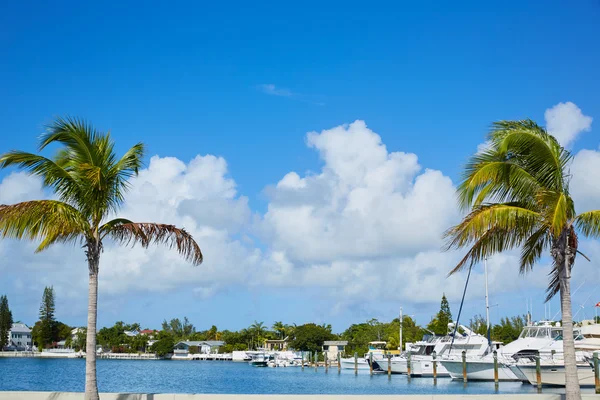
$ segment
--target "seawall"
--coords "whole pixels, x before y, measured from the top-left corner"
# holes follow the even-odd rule
[[[498,400],[502,399],[513,400],[563,400],[565,395],[557,394],[525,394],[453,395],[251,395],[229,394],[128,394],[100,393],[100,400],[230,400],[257,400],[261,399],[274,400],[392,400]],[[51,392],[0,392],[0,400],[83,400],[83,393]],[[584,394],[581,400],[600,400],[600,395]]]

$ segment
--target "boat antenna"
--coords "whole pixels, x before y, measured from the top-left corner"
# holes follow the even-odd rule
[[[485,292],[486,314],[486,330],[488,342],[488,346],[491,347],[491,343],[490,320],[489,304],[488,287],[488,280],[487,261],[487,257],[485,257],[484,259],[484,263],[485,285]]]
[[[399,324],[399,349],[401,353],[403,349],[402,343],[403,337],[403,312],[402,307],[400,307]]]
[[[459,322],[465,297],[472,268],[472,262],[469,267],[468,273],[463,293],[456,322],[455,323],[454,331],[452,337],[451,344],[448,353],[449,355],[452,349],[455,337],[459,324]]]

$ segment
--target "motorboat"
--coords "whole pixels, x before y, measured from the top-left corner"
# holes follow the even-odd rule
[[[410,355],[411,376],[433,376],[433,367],[434,353],[437,360],[448,359],[459,356],[465,351],[468,356],[472,357],[483,356],[489,349],[489,344],[487,338],[474,332],[464,325],[459,325],[457,330],[455,323],[449,323],[448,328],[451,333],[445,336],[429,336],[425,340],[413,343],[409,350],[396,357],[391,358],[390,362],[391,372],[404,374],[408,374],[408,359]],[[439,361],[436,367],[436,375],[439,377],[449,376],[448,372]],[[383,371],[387,370],[387,360],[379,360],[376,362]]]
[[[387,342],[383,341],[373,341],[369,343],[369,349],[367,353],[362,357],[357,357],[356,359],[353,357],[347,358],[343,358],[340,360],[341,368],[354,370],[355,368],[359,370],[371,370],[370,361],[373,360],[374,364],[374,369],[378,369],[375,366],[375,361],[384,359],[386,350]]]
[[[267,367],[269,362],[271,358],[270,355],[264,352],[248,352],[248,355],[252,358],[249,362],[250,365],[257,367]]]
[[[497,351],[498,369],[498,379],[501,381],[519,381],[525,378],[516,371],[511,370],[510,366],[520,359],[540,356],[539,355],[540,350],[553,343],[554,340],[562,334],[562,328],[559,323],[555,323],[551,321],[541,321],[534,325],[524,327],[518,339],[504,346]],[[467,379],[477,381],[494,381],[494,358],[492,352],[489,352],[483,356],[471,357],[467,354],[466,367]],[[440,362],[446,369],[453,379],[463,379],[463,368],[462,357],[458,356],[450,359],[440,360]]]
[[[592,386],[595,384],[593,367],[592,363],[593,353],[600,353],[600,324],[586,324],[577,328],[577,333],[575,337],[575,350],[578,375],[580,386]],[[560,335],[552,344],[540,350],[539,355],[540,361],[541,381],[542,385],[559,386],[565,386],[565,378],[564,357],[562,337]],[[511,370],[518,370],[524,377],[526,381],[532,384],[537,384],[536,361],[533,357],[529,359],[521,359],[515,364],[511,366]]]

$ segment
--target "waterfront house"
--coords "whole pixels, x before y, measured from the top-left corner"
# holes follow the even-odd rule
[[[344,353],[347,345],[349,341],[324,341],[322,348],[325,353],[327,354],[328,360],[337,360],[338,353]]]
[[[140,335],[144,335],[148,337],[150,339],[154,339],[155,334],[159,331],[157,331],[149,329],[144,329],[139,332]]]
[[[182,356],[184,357],[190,354],[196,353],[205,354],[217,353],[219,347],[225,344],[223,341],[179,341],[174,347],[174,356]]]
[[[32,350],[32,340],[31,329],[22,323],[13,323],[8,335],[9,342],[8,343],[7,349],[13,351],[28,351]]]
[[[135,337],[139,335],[139,332],[136,330],[132,330],[134,331],[124,331],[124,334],[129,337]]]
[[[268,351],[283,351],[287,350],[288,347],[289,337],[287,337],[281,340],[273,340],[269,339],[264,341],[264,348]]]

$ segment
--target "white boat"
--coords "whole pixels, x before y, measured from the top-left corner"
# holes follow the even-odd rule
[[[545,361],[544,363],[540,363],[541,379],[541,384],[549,386],[565,386],[565,370],[563,362],[553,362]],[[591,365],[587,364],[577,364],[577,370],[580,386],[595,386],[595,380],[594,371]],[[536,365],[535,364],[521,365],[518,366],[519,370],[524,374],[530,383],[536,385],[537,383]]]
[[[518,339],[504,346],[497,352],[498,360],[498,379],[502,381],[518,381],[523,379],[523,376],[519,376],[510,368],[518,359],[538,356],[541,349],[551,344],[562,332],[562,328],[550,321],[542,321],[536,325],[524,327]],[[491,352],[483,357],[471,358],[467,357],[466,366],[467,380],[488,381],[494,381],[494,359]],[[462,356],[453,359],[439,360],[447,370],[453,379],[463,379],[463,371]]]
[[[436,344],[435,351],[438,362],[436,368],[438,377],[445,377],[450,376],[450,372],[446,368],[442,361],[456,359],[462,356],[463,350],[469,358],[479,358],[484,356],[491,351],[490,344],[485,336],[475,333],[465,326],[459,325],[460,329],[463,333],[457,333],[452,341],[452,335],[445,336]],[[428,356],[416,356],[414,362],[411,358],[411,375],[418,376],[433,376],[433,358],[431,354]],[[500,343],[492,342],[492,348],[499,348]],[[454,329],[454,323],[448,325],[450,329]]]
[[[367,353],[362,357],[358,357],[355,361],[354,357],[347,358],[343,358],[340,360],[341,368],[354,370],[355,368],[359,370],[370,370],[370,360],[376,361],[384,359],[386,344],[387,346],[387,342],[381,341],[373,341],[369,343],[369,349]],[[374,365],[374,369],[378,369]]]
[[[457,333],[452,341],[453,334],[441,337],[433,336],[424,341],[417,342],[412,345],[409,351],[403,353],[399,356],[392,358],[390,362],[391,372],[404,374],[408,374],[408,356],[410,352],[411,376],[433,376],[433,353],[435,352],[438,361],[436,367],[438,377],[446,377],[450,374],[439,361],[444,358],[451,358],[462,354],[463,350],[471,357],[483,356],[488,350],[489,346],[487,338],[481,335],[475,333],[465,326],[459,325],[460,330],[464,333]],[[387,371],[387,358],[376,362],[383,371]],[[449,323],[449,330],[454,331],[455,323]]]
[[[577,368],[580,386],[594,386],[594,379],[593,368],[590,361],[593,357],[593,352],[600,352],[600,324],[587,324],[577,328],[575,340],[575,345]],[[539,355],[540,359],[541,381],[542,385],[565,386],[565,380],[563,342],[562,342],[560,335],[552,344],[540,350]],[[517,363],[511,366],[511,370],[517,369],[525,378],[529,383],[537,385],[536,364],[535,358],[519,360]]]
[[[355,359],[353,358],[342,358],[341,361],[341,368],[344,369],[350,369],[354,370],[355,368]],[[359,370],[370,370],[370,367],[368,361],[364,358],[358,357],[356,360],[356,368]]]
[[[263,352],[248,352],[248,355],[252,358],[249,362],[250,365],[257,367],[267,367],[269,362],[271,358],[267,353]]]

